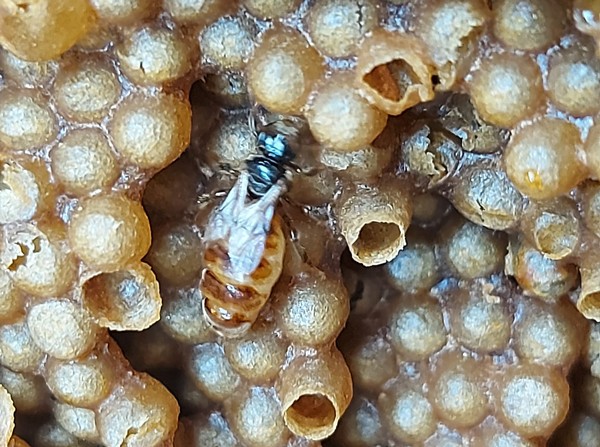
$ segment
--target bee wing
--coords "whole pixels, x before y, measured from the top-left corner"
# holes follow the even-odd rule
[[[245,207],[240,214],[235,231],[230,234],[229,243],[230,273],[234,279],[241,281],[255,270],[259,265],[264,253],[266,240],[270,229],[277,202],[285,187],[282,183],[278,183],[269,189],[267,193],[257,201]]]
[[[248,276],[258,267],[263,255],[268,231],[258,227],[253,231],[240,231],[231,237],[229,244],[229,275],[235,280],[239,282],[244,282]]]
[[[236,182],[222,203],[212,212],[205,229],[204,236],[205,241],[227,240],[230,234],[234,233],[240,216],[243,212],[245,204],[247,193],[249,178],[248,173],[245,171],[241,173]]]

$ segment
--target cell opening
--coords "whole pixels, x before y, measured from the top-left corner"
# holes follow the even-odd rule
[[[126,270],[99,274],[87,280],[83,285],[83,302],[85,307],[98,318],[100,324],[113,330],[138,330],[148,327],[158,318],[160,309],[160,301],[158,289],[149,267],[143,266],[138,269]]]
[[[578,307],[580,311],[586,318],[595,320],[596,322],[600,322],[600,317],[597,312],[600,307],[600,291],[587,293],[583,298],[584,299],[580,298],[580,302],[578,303]]]
[[[302,427],[306,430],[316,430],[333,425],[336,419],[336,412],[335,408],[330,400],[327,396],[320,394],[307,394],[301,396],[290,406],[286,412],[286,419],[297,426]]]
[[[418,77],[410,65],[404,59],[397,59],[385,64],[378,65],[363,77],[364,82],[379,93],[384,98],[398,103],[405,95],[409,87],[420,83]]]
[[[569,219],[562,216],[554,215],[546,215],[541,218],[536,226],[534,236],[537,247],[545,254],[552,259],[560,259],[568,255],[576,248],[578,240],[577,226],[577,222],[570,221]]]
[[[15,272],[21,267],[27,265],[29,255],[41,252],[42,248],[42,242],[40,237],[33,237],[28,245],[25,241],[23,242],[16,242],[16,245],[21,249],[21,254],[16,256],[8,267],[7,267],[9,271]]]
[[[377,222],[371,222],[364,225],[361,229],[357,240],[354,242],[353,247],[354,251],[359,255],[366,253],[375,253],[387,250],[390,247],[396,244],[398,240],[402,237],[402,232],[399,226],[395,223]]]
[[[83,289],[87,303],[89,307],[94,307],[93,311],[101,312],[106,317],[112,320],[122,318],[124,312],[130,311],[144,302],[142,294],[142,288],[138,281],[128,272],[103,273],[84,282]]]

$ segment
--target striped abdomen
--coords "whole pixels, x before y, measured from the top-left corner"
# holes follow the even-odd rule
[[[207,247],[204,253],[204,259],[205,267],[200,284],[200,288],[203,298],[204,316],[215,330],[225,336],[239,336],[248,330],[256,320],[260,312],[269,298],[273,287],[277,281],[282,271],[285,246],[285,241],[279,216],[275,215],[273,219],[259,266],[252,272],[246,276],[242,282],[233,280],[228,273],[229,258],[227,254],[226,246],[216,243]]]

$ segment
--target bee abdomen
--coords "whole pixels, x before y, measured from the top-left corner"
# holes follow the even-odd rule
[[[201,290],[203,298],[203,309],[205,317],[213,329],[225,336],[237,336],[243,334],[251,327],[267,298],[252,287],[227,283],[218,278],[212,271],[208,270],[204,273],[201,285]]]
[[[253,288],[249,286],[231,284],[222,280],[209,270],[207,270],[204,275],[201,287],[201,290],[204,298],[212,302],[218,302],[223,307],[230,311],[246,311],[255,308],[256,302],[262,302],[261,294]]]
[[[279,216],[275,214],[265,245],[265,249],[258,268],[248,275],[243,284],[232,280],[227,273],[227,257],[218,251],[213,252],[209,251],[209,256],[204,257],[206,267],[200,285],[203,300],[204,314],[210,325],[218,332],[225,336],[232,337],[239,336],[249,329],[256,320],[261,310],[269,299],[272,289],[282,272],[285,247],[285,238],[281,227],[282,223]]]

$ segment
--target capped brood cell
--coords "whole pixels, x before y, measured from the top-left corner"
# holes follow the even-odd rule
[[[322,77],[325,71],[324,59],[310,45],[300,33],[290,28],[276,27],[263,34],[261,42],[255,50],[249,62],[247,70],[250,90],[258,102],[273,112],[297,114],[302,110],[306,103],[315,83]]]

